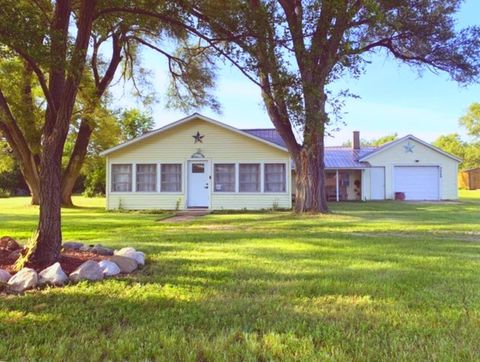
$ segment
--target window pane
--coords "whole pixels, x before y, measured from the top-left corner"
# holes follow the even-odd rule
[[[205,165],[202,163],[192,163],[192,173],[204,173],[204,171]]]
[[[182,175],[181,164],[161,164],[161,192],[181,192]]]
[[[136,192],[155,192],[157,188],[157,175],[156,168],[157,170],[156,164],[137,164],[136,169]]]
[[[239,164],[239,192],[260,192],[260,164]]]
[[[265,182],[264,189],[265,192],[286,192],[286,183],[285,164],[265,164],[264,181]]]
[[[214,164],[214,186],[216,192],[235,192],[235,164]]]
[[[132,192],[132,164],[116,164],[112,166],[112,186],[111,188],[113,192]]]

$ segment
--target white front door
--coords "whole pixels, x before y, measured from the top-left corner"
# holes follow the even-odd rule
[[[188,161],[188,207],[209,207],[209,161]]]
[[[370,200],[385,200],[385,167],[374,167],[370,169]]]
[[[405,200],[439,200],[439,167],[435,166],[414,166],[410,167],[406,166],[396,166],[394,169],[394,192],[401,192],[405,193]]]

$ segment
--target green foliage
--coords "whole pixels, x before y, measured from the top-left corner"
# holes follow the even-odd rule
[[[96,361],[166,360],[185,361],[413,361],[476,361],[480,360],[478,317],[480,307],[479,268],[480,196],[478,192],[462,192],[463,202],[426,204],[380,202],[332,204],[333,213],[321,216],[307,215],[301,216],[288,212],[214,214],[184,223],[157,222],[159,214],[106,212],[104,199],[75,198],[76,208],[62,210],[65,240],[79,240],[88,244],[100,243],[113,248],[132,246],[147,253],[147,266],[133,274],[94,283],[82,282],[62,288],[45,288],[17,297],[0,297],[0,355],[3,360]],[[0,200],[0,235],[9,235],[24,242],[30,238],[38,217],[38,209],[29,206],[26,197]]]
[[[459,166],[460,169],[467,169],[476,167],[480,167],[480,142],[467,142],[462,140],[459,134],[455,133],[454,134],[444,135],[437,138],[433,143],[433,145],[442,149],[462,159],[462,161]]]
[[[459,123],[467,129],[468,134],[475,137],[480,138],[480,103],[474,103],[469,106],[467,113],[462,117],[460,119]]]
[[[383,136],[376,139],[372,139],[368,140],[362,138],[360,142],[361,143],[361,147],[377,147],[389,142],[393,141],[399,138],[397,133],[393,133],[393,134]],[[351,147],[352,145],[352,141],[350,140],[348,141],[343,143],[342,146],[345,147]]]
[[[118,117],[118,122],[120,127],[122,140],[125,141],[138,137],[152,130],[155,124],[153,117],[149,114],[143,112],[138,109],[129,109],[122,111]]]

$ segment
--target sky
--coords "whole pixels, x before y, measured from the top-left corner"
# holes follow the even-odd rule
[[[464,129],[458,126],[458,119],[464,114],[471,103],[480,101],[480,85],[465,87],[451,81],[447,75],[426,71],[421,74],[407,66],[401,65],[392,58],[381,54],[372,56],[365,73],[358,79],[343,78],[332,86],[336,89],[347,89],[361,98],[355,99],[347,99],[344,109],[343,124],[336,124],[331,129],[340,127],[340,130],[332,132],[326,139],[327,146],[339,145],[350,139],[353,130],[359,130],[362,138],[371,139],[394,133],[400,136],[412,134],[429,142],[433,141],[442,134],[459,133],[466,138]],[[218,114],[209,109],[194,110],[204,115],[238,128],[269,128],[273,127],[264,108],[258,87],[237,70],[229,65],[219,67],[216,89],[214,93],[221,105],[222,112]],[[165,92],[168,82],[166,62],[161,56],[147,49],[142,55],[144,67],[153,71],[151,80],[157,95],[157,101],[151,108],[156,125],[160,127],[184,117],[192,112],[187,113],[166,108]],[[458,28],[473,25],[480,25],[480,0],[466,0],[458,15]],[[125,107],[139,106],[130,99],[128,91],[120,90],[120,84],[113,91],[116,107]]]

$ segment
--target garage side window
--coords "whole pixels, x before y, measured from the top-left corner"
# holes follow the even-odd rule
[[[260,192],[260,164],[239,164],[239,192]]]
[[[285,164],[281,163],[270,163],[264,165],[264,192],[286,192],[286,173]]]
[[[136,192],[155,192],[157,188],[157,164],[136,164]]]
[[[132,164],[113,164],[112,167],[112,181],[111,190],[114,192],[132,192]]]
[[[182,182],[182,164],[161,164],[161,192],[181,192],[182,186],[181,188]]]
[[[214,188],[215,192],[235,192],[235,164],[214,164]]]

